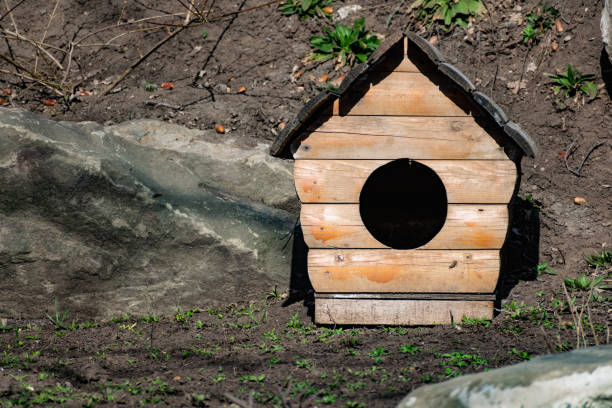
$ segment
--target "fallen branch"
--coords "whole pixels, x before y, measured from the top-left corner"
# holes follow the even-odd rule
[[[161,107],[165,107],[176,110],[183,110],[183,106],[181,105],[172,105],[168,103],[163,102],[147,101],[145,103],[146,106]]]
[[[243,408],[253,408],[253,393],[252,391],[249,395],[249,401],[247,402],[236,397],[229,393],[226,393],[223,395],[235,404]]]
[[[181,32],[185,30],[189,26],[181,26],[172,32],[167,36],[156,44],[146,53],[129,67],[110,85],[104,91],[101,95],[107,95],[111,91],[126,77],[138,66],[152,54],[163,45]]]
[[[566,152],[564,159],[565,166],[568,171],[578,177],[582,177],[581,171],[584,165],[591,154],[594,150],[603,145],[607,142],[598,142],[591,147],[587,152],[580,164],[576,170],[571,169],[568,163],[568,159],[574,151],[576,147],[574,141],[572,143]]]

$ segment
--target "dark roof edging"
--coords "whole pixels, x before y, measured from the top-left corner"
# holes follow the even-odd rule
[[[274,141],[270,149],[270,154],[274,156],[280,156],[301,128],[304,123],[324,105],[343,95],[357,79],[383,58],[385,53],[405,37],[430,59],[441,74],[453,83],[467,95],[474,104],[479,106],[483,112],[489,116],[492,121],[498,125],[502,131],[520,147],[525,154],[534,158],[538,150],[536,144],[527,133],[517,124],[511,121],[503,109],[484,93],[477,91],[472,82],[455,66],[445,61],[444,57],[436,47],[415,33],[411,32],[394,34],[381,44],[366,62],[359,65],[349,72],[340,85],[337,91],[324,90],[311,99],[299,112],[295,120],[286,125]]]

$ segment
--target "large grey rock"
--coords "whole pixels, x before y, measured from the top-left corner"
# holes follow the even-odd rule
[[[612,406],[612,345],[609,345],[560,354],[556,354],[539,357],[527,362],[478,374],[464,376],[443,383],[422,387],[412,392],[399,404],[398,408],[410,408],[433,407],[437,408],[488,407],[518,408],[522,407],[539,408],[558,408],[579,407],[600,408]]]
[[[601,25],[600,23],[602,34],[603,41],[608,55],[612,63],[612,8],[609,0],[605,0],[604,4],[604,8],[602,12]]]
[[[226,302],[258,296],[274,284],[288,286],[291,260],[291,235],[297,216],[298,203],[293,183],[291,164],[269,156],[265,149],[245,150],[220,143],[204,142],[199,131],[155,121],[137,121],[106,127],[93,123],[57,123],[25,111],[0,109],[0,294],[0,317],[41,316],[56,297],[64,307],[70,308],[71,316],[106,317],[122,312],[137,314],[166,313],[208,302]]]

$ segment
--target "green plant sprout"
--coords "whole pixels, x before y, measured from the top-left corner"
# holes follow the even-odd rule
[[[536,272],[537,276],[539,276],[543,273],[545,273],[551,275],[557,275],[557,273],[553,268],[549,267],[548,263],[543,263],[533,267]]]
[[[584,273],[579,277],[574,279],[570,278],[564,278],[564,282],[566,286],[570,289],[581,290],[585,291],[590,289],[591,287],[595,287],[605,278],[602,276],[592,279],[588,279]]]
[[[565,99],[577,95],[579,90],[591,100],[596,99],[598,92],[598,87],[594,83],[595,76],[591,74],[583,74],[568,63],[566,72],[563,72],[559,74],[554,74],[544,73],[556,85],[553,90],[555,95],[561,94]]]
[[[46,314],[47,319],[53,323],[58,329],[63,330],[67,329],[65,322],[68,316],[69,310],[64,310],[66,311],[61,312],[59,308],[59,303],[56,297],[54,303],[54,308],[55,312],[53,317],[47,313]]]
[[[589,266],[595,268],[600,267],[604,267],[612,265],[612,250],[608,250],[602,249],[601,253],[597,253],[585,256],[586,261]]]
[[[333,31],[325,27],[323,29],[327,35],[323,36],[315,36],[310,39],[310,45],[314,50],[311,56],[312,60],[325,61],[333,58],[337,58],[337,62],[340,66],[347,65],[351,66],[356,62],[365,62],[369,56],[380,44],[380,40],[374,35],[369,35],[369,31],[365,30],[365,19],[362,18],[355,21],[352,27],[348,26],[337,25]]]
[[[484,6],[480,0],[416,0],[409,8],[408,12],[414,12],[415,17],[426,26],[429,26],[436,21],[442,21],[447,31],[455,24],[461,27],[465,27],[468,25],[470,18],[476,18],[483,14],[485,10]]]
[[[522,33],[523,37],[523,43],[530,44],[538,42],[540,37],[552,27],[554,23],[554,18],[559,14],[558,10],[551,6],[546,4],[539,3],[535,11],[527,15],[527,24]]]
[[[285,2],[280,4],[279,7],[281,14],[286,15],[290,15],[297,14],[302,19],[317,17],[328,19],[331,19],[331,11],[329,6],[333,0],[288,0]]]

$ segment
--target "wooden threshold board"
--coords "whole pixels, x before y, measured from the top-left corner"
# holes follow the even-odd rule
[[[445,294],[440,294],[438,299],[434,298],[433,294],[426,294],[425,299],[419,298],[419,294],[317,294],[315,296],[315,320],[316,324],[337,325],[425,325],[448,324],[461,321],[462,317],[493,319],[493,295],[465,294],[461,298],[456,295],[451,297]]]

